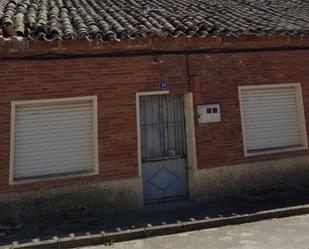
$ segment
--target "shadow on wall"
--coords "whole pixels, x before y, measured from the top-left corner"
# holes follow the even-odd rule
[[[67,220],[98,215],[122,212],[142,207],[142,196],[140,184],[140,179],[133,179],[117,181],[112,181],[101,184],[84,185],[36,192],[30,192],[19,194],[2,195],[0,199],[0,224],[7,224],[34,223],[38,222],[43,223],[55,222],[55,219],[63,220]]]

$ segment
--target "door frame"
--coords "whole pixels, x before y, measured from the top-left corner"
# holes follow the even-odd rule
[[[197,159],[196,148],[195,129],[194,108],[193,99],[193,95],[190,91],[186,93],[183,93],[184,107],[185,125],[187,152],[187,159],[186,157],[187,165],[187,171],[188,181],[187,185],[188,189],[187,193],[190,198],[190,186],[192,183],[190,178],[189,170],[197,170]],[[136,103],[137,135],[137,139],[138,161],[138,176],[142,178],[142,168],[141,147],[141,141],[140,118],[140,97],[143,96],[157,95],[170,94],[170,91],[166,90],[163,91],[136,92]],[[143,189],[143,184],[142,187]]]

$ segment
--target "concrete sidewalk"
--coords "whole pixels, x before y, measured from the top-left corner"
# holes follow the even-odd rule
[[[214,227],[258,221],[263,219],[284,217],[294,215],[309,213],[309,190],[303,189],[294,189],[282,191],[270,191],[247,197],[230,198],[223,201],[201,204],[189,200],[158,204],[148,205],[145,209],[132,212],[101,217],[82,218],[77,220],[45,221],[34,224],[28,224],[21,229],[15,231],[0,239],[1,248],[69,248],[106,243],[110,241],[121,241],[195,230]]]
[[[277,219],[269,219],[257,222],[206,229],[195,231],[155,237],[121,242],[108,245],[102,245],[79,248],[80,249],[309,249],[309,214],[305,215],[295,216]]]

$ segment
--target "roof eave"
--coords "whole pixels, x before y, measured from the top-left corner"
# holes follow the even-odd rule
[[[166,52],[208,50],[216,50],[221,51],[234,49],[239,50],[257,49],[262,50],[284,48],[304,48],[309,47],[309,35],[274,35],[270,36],[241,36],[235,37],[231,36],[199,37],[185,37],[171,38],[173,37],[163,38],[155,37],[150,39],[148,38],[142,38],[135,40],[126,39],[121,41],[103,42],[100,40],[59,40],[48,41],[40,40],[31,40],[18,37],[4,38],[0,39],[0,56],[18,56],[58,54],[88,54],[120,52],[133,52],[135,53],[148,51],[159,52],[157,51]]]

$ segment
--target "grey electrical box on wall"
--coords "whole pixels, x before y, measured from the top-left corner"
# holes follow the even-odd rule
[[[198,122],[201,123],[210,123],[221,122],[221,118],[220,105],[218,104],[209,104],[205,105],[199,105],[198,108]]]

